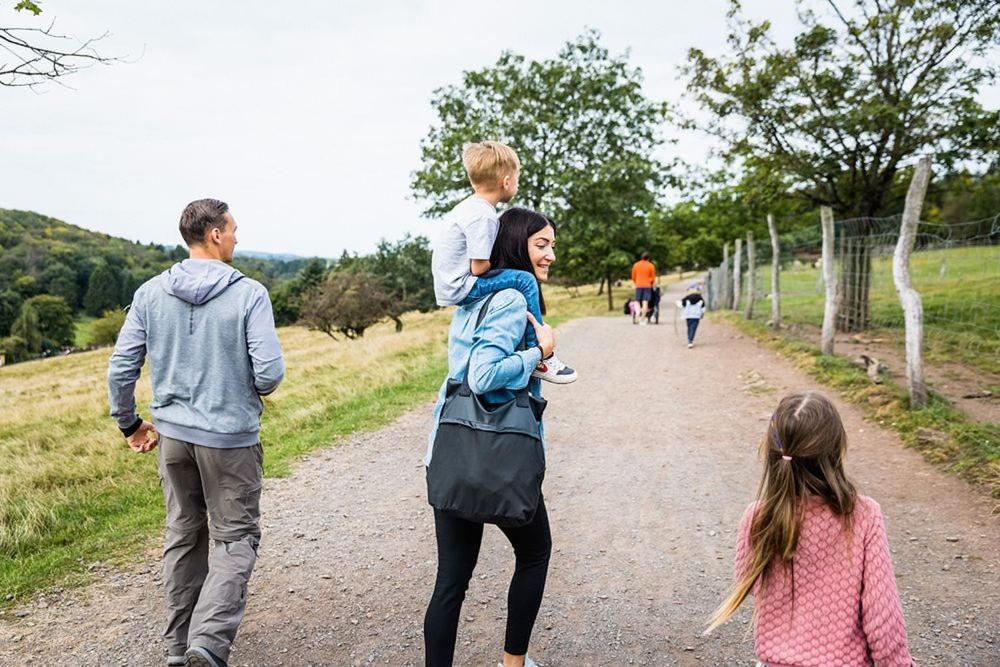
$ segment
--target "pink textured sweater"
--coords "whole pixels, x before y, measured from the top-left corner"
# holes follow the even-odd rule
[[[859,665],[898,666],[908,667],[914,664],[907,647],[907,637],[883,519],[879,505],[869,497],[858,496],[851,531],[845,533],[840,519],[818,498],[807,499],[794,564],[794,612],[792,569],[772,566],[763,592],[759,582],[755,589],[757,617],[754,633],[756,657],[770,667],[852,666]],[[749,551],[749,531],[756,504],[749,506],[741,521],[736,558],[736,573],[741,573]]]

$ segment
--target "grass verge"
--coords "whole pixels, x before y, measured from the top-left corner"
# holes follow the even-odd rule
[[[888,379],[881,384],[872,383],[863,370],[844,357],[822,355],[817,347],[775,331],[758,321],[748,321],[733,312],[719,312],[722,318],[766,346],[781,353],[820,382],[836,390],[846,399],[860,406],[869,418],[896,431],[906,445],[919,451],[927,460],[976,484],[981,485],[996,499],[1000,499],[1000,423],[972,423],[945,399],[931,391],[929,405],[921,409],[910,409],[906,390]],[[993,512],[1000,513],[1000,504]]]
[[[105,374],[109,349],[12,365],[0,370],[0,610],[47,587],[74,585],[89,581],[91,563],[119,566],[154,544],[153,538],[162,528],[164,512],[154,457],[131,454],[107,415]],[[406,315],[404,332],[396,334],[390,324],[371,328],[361,340],[336,342],[322,334],[295,327],[279,330],[287,365],[287,378],[274,397],[266,398],[262,433],[266,477],[289,475],[297,459],[316,449],[336,443],[343,436],[384,426],[414,406],[432,399],[446,371],[447,310],[432,313]],[[587,287],[574,296],[567,289],[549,288],[546,292],[552,324],[582,316],[607,314],[606,297]],[[141,414],[145,414],[151,392],[146,373],[136,391]],[[424,453],[419,442],[414,449],[415,462]]]

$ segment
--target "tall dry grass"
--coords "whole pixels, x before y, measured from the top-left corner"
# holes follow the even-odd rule
[[[10,594],[19,596],[80,573],[92,560],[116,560],[134,552],[161,525],[163,513],[154,455],[137,455],[128,450],[108,414],[105,377],[110,348],[81,354],[19,364],[0,369],[0,602]],[[362,339],[333,341],[323,334],[294,326],[278,330],[287,364],[287,377],[277,392],[266,400],[262,434],[266,475],[284,475],[298,456],[353,431],[380,426],[419,402],[432,398],[445,373],[448,311],[406,315],[404,331],[397,334],[389,323],[371,328]],[[583,288],[577,297],[558,287],[546,290],[551,319],[561,321],[582,316],[607,314],[606,300],[592,288]],[[149,378],[144,373],[136,391],[141,414],[148,417]],[[624,290],[615,296],[620,304]]]

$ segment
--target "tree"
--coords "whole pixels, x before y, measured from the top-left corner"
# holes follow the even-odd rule
[[[0,339],[0,357],[3,357],[3,363],[13,363],[27,359],[30,355],[26,342],[21,338],[17,336],[8,336]]]
[[[397,333],[403,329],[402,314],[411,311],[427,312],[437,308],[431,271],[431,252],[428,239],[422,236],[412,237],[407,233],[402,239],[393,243],[385,240],[380,241],[375,253],[365,258],[364,265],[366,269],[380,278],[388,293],[388,316],[394,321]]]
[[[106,311],[102,317],[94,321],[91,327],[89,345],[106,346],[114,345],[118,335],[125,322],[126,312],[120,309]]]
[[[72,311],[68,305],[62,297],[50,295],[41,295],[30,298],[25,302],[25,306],[29,306],[37,313],[38,323],[38,329],[42,339],[42,349],[53,349],[59,347],[74,345],[75,337],[75,325]]]
[[[738,0],[731,0],[728,54],[713,58],[699,49],[690,49],[686,69],[689,90],[710,116],[706,122],[688,122],[720,138],[729,159],[749,161],[786,176],[796,194],[814,205],[829,205],[841,216],[855,218],[845,223],[845,233],[858,239],[844,259],[859,270],[843,273],[853,284],[842,284],[841,329],[858,330],[869,326],[868,285],[872,250],[867,238],[874,231],[868,218],[884,213],[897,172],[918,155],[934,152],[936,164],[948,170],[962,161],[982,159],[1000,146],[1000,111],[985,109],[976,99],[979,89],[993,81],[1000,70],[988,53],[1000,40],[1000,12],[997,0],[911,0],[889,3],[878,0],[826,0],[826,16],[807,8],[800,12],[801,30],[791,47],[781,47],[771,38],[769,21],[754,23],[743,16]]]
[[[331,274],[321,286],[312,289],[304,295],[301,308],[301,322],[310,329],[321,331],[336,340],[335,333],[340,333],[350,339],[362,337],[366,329],[384,319],[388,316],[390,307],[389,291],[380,277],[368,272],[339,270]]]
[[[118,307],[121,293],[121,279],[119,274],[105,262],[101,261],[90,274],[87,290],[83,302],[84,308],[88,313],[97,316],[110,309]]]
[[[78,291],[75,272],[65,264],[57,261],[50,264],[42,271],[39,281],[45,293],[63,298],[67,305],[74,310],[78,307]]]
[[[108,64],[121,61],[121,58],[101,56],[94,47],[96,43],[107,37],[108,33],[79,42],[70,36],[57,33],[53,21],[39,26],[23,27],[0,27],[0,48],[8,58],[0,59],[0,86],[35,88],[46,82],[60,79],[97,64]],[[21,0],[14,5],[15,12],[29,13],[36,17],[42,13],[41,3],[30,0]]]
[[[9,334],[11,325],[17,318],[20,311],[23,299],[19,293],[11,289],[0,290],[0,336],[5,336]]]
[[[328,271],[326,261],[318,258],[311,258],[299,271],[295,278],[280,284],[270,293],[276,325],[285,326],[296,323],[300,318],[301,300],[306,293],[315,289],[322,285],[326,278]]]
[[[26,302],[22,306],[18,317],[11,327],[11,336],[22,340],[26,351],[31,354],[36,354],[41,350],[42,338],[40,330],[39,318],[37,312],[30,304]]]
[[[560,245],[566,256],[562,271],[575,280],[592,280],[610,275],[623,275],[630,257],[640,250],[646,236],[641,228],[665,179],[665,168],[652,155],[661,141],[657,131],[667,115],[667,105],[647,99],[642,90],[642,72],[628,63],[627,55],[611,56],[593,30],[566,44],[556,59],[533,61],[507,51],[490,67],[464,73],[462,83],[437,89],[431,102],[439,118],[421,143],[422,166],[413,176],[411,187],[416,197],[427,202],[425,212],[433,217],[444,213],[470,192],[460,157],[463,143],[494,137],[515,147],[522,162],[519,193],[514,203],[546,213],[559,224]]]

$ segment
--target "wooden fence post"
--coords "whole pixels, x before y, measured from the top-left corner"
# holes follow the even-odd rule
[[[920,294],[912,287],[909,267],[910,257],[913,250],[921,211],[930,177],[930,159],[924,156],[918,162],[906,196],[899,237],[893,256],[893,277],[897,293],[904,312],[906,364],[906,378],[911,407],[922,407],[927,404],[928,396],[922,368],[923,320],[922,300]]]
[[[729,273],[729,244],[728,242],[723,245],[723,261],[721,267],[720,286],[721,308],[728,309],[730,305],[730,293],[731,279]]]
[[[754,236],[752,231],[747,231],[747,238],[748,275],[747,282],[747,301],[745,309],[745,319],[751,320],[753,316],[753,309],[755,300],[756,280],[755,272],[756,270],[756,260]]]
[[[771,326],[775,329],[779,329],[781,317],[780,312],[780,295],[779,284],[780,262],[780,246],[773,213],[767,215],[768,228],[771,242],[772,254],[771,295]]]
[[[823,354],[831,356],[834,352],[834,340],[837,310],[838,311],[836,278],[834,260],[834,241],[835,229],[832,209],[827,206],[821,206],[822,244],[822,270],[825,286],[825,303],[821,339],[821,350]]]
[[[742,238],[737,238],[735,242],[733,278],[733,292],[731,308],[738,311],[741,297],[741,267],[742,245]]]

